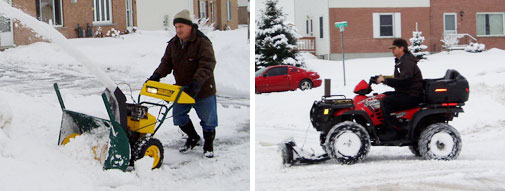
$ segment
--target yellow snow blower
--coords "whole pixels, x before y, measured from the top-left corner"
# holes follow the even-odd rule
[[[53,84],[63,113],[62,116],[58,145],[65,145],[78,135],[85,134],[90,134],[99,138],[98,145],[91,146],[97,160],[102,163],[104,169],[118,169],[125,171],[128,166],[133,166],[135,161],[145,156],[154,158],[152,169],[158,168],[161,166],[164,156],[163,146],[159,140],[153,137],[165,120],[169,112],[175,104],[190,104],[195,103],[194,99],[183,91],[184,87],[175,85],[171,85],[153,81],[147,81],[143,86],[138,97],[138,103],[126,103],[126,97],[118,87],[112,92],[107,88],[102,94],[102,98],[108,114],[109,119],[104,119],[73,111],[66,109],[57,84]],[[146,96],[163,100],[167,103],[165,104],[156,103],[145,101],[141,101],[141,96]],[[148,106],[160,108],[156,117],[148,112]]]

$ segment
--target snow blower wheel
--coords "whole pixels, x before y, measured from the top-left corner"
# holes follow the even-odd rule
[[[146,156],[148,156],[154,159],[153,165],[152,169],[160,168],[163,161],[164,155],[163,156],[164,152],[161,142],[157,139],[149,136],[144,136],[135,143],[133,152],[133,156],[135,160],[138,160]]]
[[[364,159],[368,153],[370,148],[370,137],[365,128],[358,124],[349,121],[339,123],[332,128],[329,132],[326,138],[326,151],[331,158],[335,159],[338,163],[343,164],[353,164],[360,161]]]
[[[448,124],[444,123],[434,123],[436,124],[429,125],[426,129],[422,131],[418,144],[420,153],[423,158],[429,160],[433,159],[436,160],[452,160],[457,158],[461,150],[462,144],[460,136],[457,130],[453,127]]]
[[[71,134],[65,137],[63,141],[62,140],[62,145],[65,145],[71,141],[70,139],[72,139],[80,135],[79,133],[75,133]]]

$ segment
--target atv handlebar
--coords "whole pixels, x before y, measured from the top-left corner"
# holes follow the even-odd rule
[[[370,77],[369,83],[371,86],[372,82],[373,84],[377,84],[377,80],[379,76],[377,75]]]

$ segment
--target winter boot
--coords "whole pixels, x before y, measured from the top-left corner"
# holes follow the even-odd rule
[[[205,140],[203,148],[204,150],[204,156],[208,158],[212,158],[214,157],[213,148],[213,142],[215,138],[215,130],[211,132],[209,131],[205,131],[204,129],[203,133],[204,139]]]
[[[188,137],[186,141],[185,145],[179,148],[179,152],[184,153],[192,149],[196,146],[199,145],[200,137],[195,130],[191,120],[188,123],[182,126],[180,126],[180,128]]]

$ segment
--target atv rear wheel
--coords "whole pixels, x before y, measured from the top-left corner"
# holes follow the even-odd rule
[[[326,138],[326,152],[331,158],[335,159],[338,163],[345,164],[353,164],[360,161],[364,159],[368,153],[370,148],[370,138],[368,133],[365,128],[358,124],[350,121],[347,121],[336,124],[329,132]]]
[[[306,79],[305,79],[301,81],[299,85],[299,87],[302,91],[305,90],[311,89],[313,86],[312,82],[310,80]]]
[[[146,156],[152,157],[154,160],[152,169],[158,168],[162,166],[161,165],[163,161],[164,155],[164,151],[161,142],[157,139],[150,136],[145,136],[141,138],[140,138],[135,144],[133,148],[133,156],[134,160],[138,160]]]
[[[446,123],[437,123],[428,126],[425,130],[423,130],[418,141],[420,155],[425,159],[446,160],[452,160],[457,158],[462,148],[462,144],[460,136],[457,130],[453,127]]]

